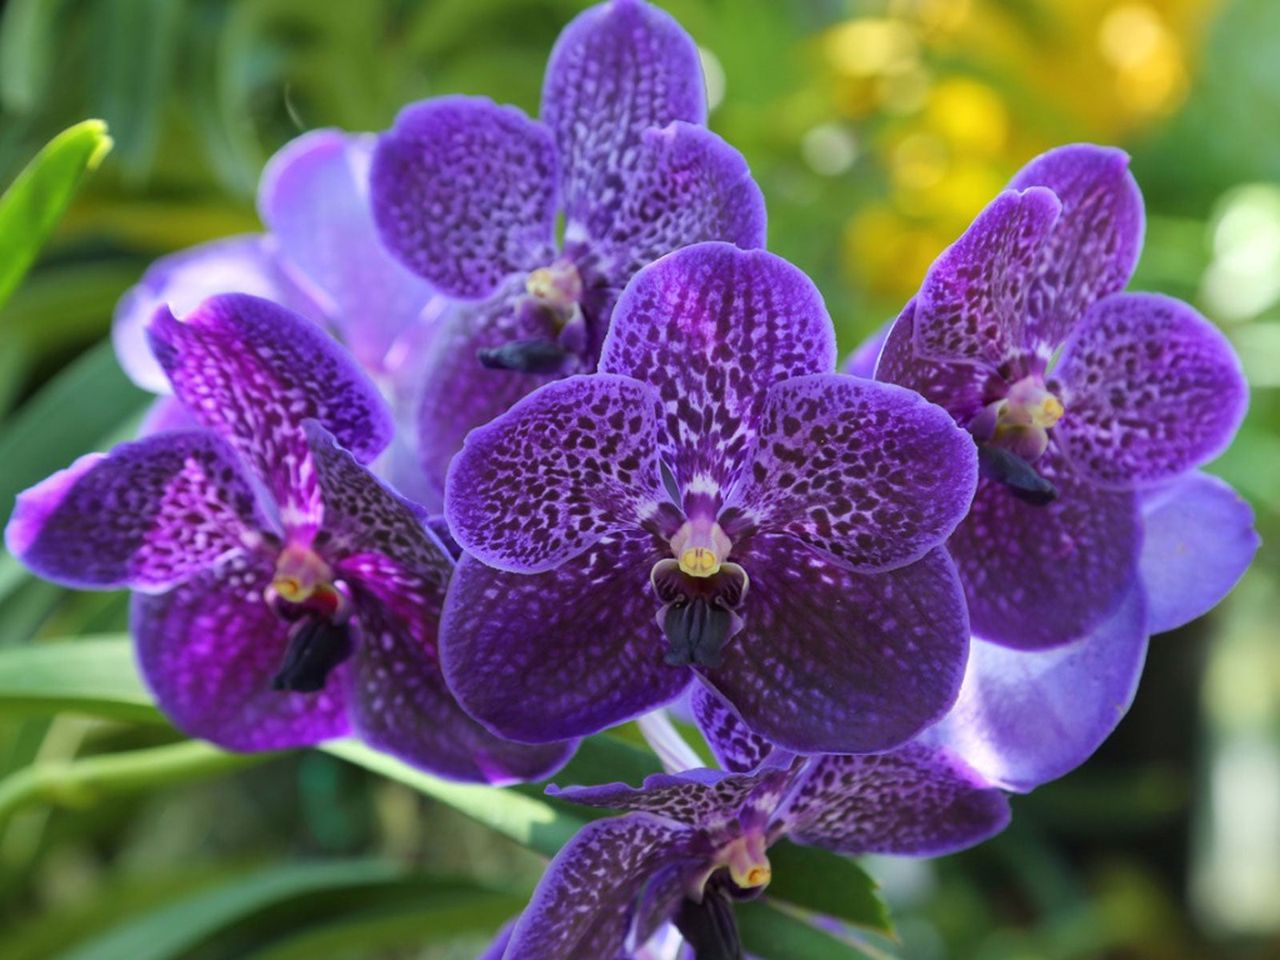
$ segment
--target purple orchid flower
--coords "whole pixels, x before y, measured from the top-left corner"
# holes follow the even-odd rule
[[[949,754],[912,744],[889,753],[867,756],[815,756],[745,774],[704,769],[650,776],[639,790],[621,784],[547,791],[580,804],[628,811],[624,816],[590,822],[555,856],[511,936],[505,957],[523,960],[595,960],[626,956],[666,923],[675,923],[697,957],[742,960],[732,904],[761,895],[772,877],[768,849],[783,839],[848,855],[882,853],[932,857],[969,847],[1001,831],[1010,818],[1006,797]]]
[[[549,383],[470,436],[449,473],[445,513],[464,556],[447,600],[440,638],[445,675],[465,709],[500,735],[533,743],[583,735],[649,711],[681,694],[695,674],[725,695],[754,728],[797,752],[859,752],[894,747],[942,715],[955,697],[967,650],[968,626],[958,580],[940,545],[964,515],[977,480],[973,445],[946,413],[908,390],[835,374],[833,326],[818,293],[804,273],[772,254],[706,242],[667,256],[637,273],[617,305],[598,374]]]
[[[1172,481],[1224,450],[1245,413],[1247,390],[1238,359],[1225,338],[1187,304],[1158,295],[1121,293],[1140,252],[1144,221],[1142,199],[1121,151],[1087,144],[1054,149],[1029,164],[931,268],[920,292],[894,325],[879,360],[876,379],[909,386],[948,409],[977,442],[983,475],[970,514],[947,544],[963,578],[974,634],[1000,645],[1027,650],[1048,648],[1087,636],[1119,612],[1137,585],[1142,544],[1139,491]]]
[[[424,469],[442,490],[447,467],[469,431],[507,410],[516,400],[556,376],[593,371],[617,296],[636,270],[660,256],[694,242],[722,239],[750,249],[765,245],[764,202],[740,154],[702,126],[706,117],[705,89],[696,46],[670,15],[640,0],[613,0],[586,10],[564,29],[550,57],[543,89],[541,122],[482,98],[447,96],[408,106],[380,142],[373,162],[372,191],[376,219],[388,248],[441,292],[468,302],[451,313],[425,357],[417,442]],[[557,213],[564,216],[563,243],[556,244]]]
[[[572,743],[533,748],[498,740],[464,714],[446,690],[436,654],[436,628],[453,561],[415,508],[385,488],[363,467],[387,445],[393,425],[376,388],[342,348],[313,323],[268,301],[242,294],[211,297],[181,320],[160,309],[149,330],[151,346],[174,391],[205,429],[163,432],[81,460],[21,495],[5,534],[8,550],[45,578],[80,588],[132,588],[132,625],[142,670],[161,708],[181,730],[238,751],[272,750],[307,745],[353,732],[372,745],[428,770],[457,779],[503,782],[544,777],[568,759]]]

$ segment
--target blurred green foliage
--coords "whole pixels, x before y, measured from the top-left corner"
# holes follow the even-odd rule
[[[1235,447],[1215,467],[1254,502],[1265,541],[1280,537],[1280,4],[1268,0],[663,0],[706,51],[715,128],[745,153],[769,201],[771,247],[813,274],[826,296],[847,349],[893,314],[933,256],[1023,161],[1052,143],[1091,138],[1126,145],[1148,202],[1149,238],[1135,285],[1191,299],[1238,343],[1255,386],[1250,416]],[[511,813],[320,752],[239,762],[182,742],[143,705],[107,695],[120,663],[84,638],[126,629],[123,596],[73,593],[33,579],[0,554],[0,657],[0,779],[0,957],[9,958],[472,957],[538,878],[541,858],[511,838]],[[57,133],[90,116],[108,122],[116,149],[81,189],[35,267],[0,310],[0,515],[18,491],[82,454],[130,436],[147,400],[116,368],[106,336],[114,302],[156,255],[257,226],[252,195],[264,159],[294,135],[316,127],[381,130],[406,101],[461,90],[536,109],[545,54],[580,0],[8,0],[0,14],[0,183],[7,185]],[[1014,828],[982,848],[929,865],[875,861],[901,940],[856,936],[868,955],[933,958],[1242,958],[1280,955],[1280,642],[1273,616],[1280,598],[1280,555],[1266,545],[1253,572],[1211,618],[1155,642],[1137,704],[1110,744],[1084,769],[1015,802]],[[744,916],[744,929],[788,943],[805,934],[774,914]],[[600,747],[616,766],[572,768],[563,779],[638,768],[613,740]],[[26,265],[6,247],[0,266],[0,299]],[[531,790],[510,794],[527,811],[551,808]],[[78,677],[80,702],[59,701]],[[127,779],[139,757],[152,776]],[[859,880],[831,881],[853,895]]]

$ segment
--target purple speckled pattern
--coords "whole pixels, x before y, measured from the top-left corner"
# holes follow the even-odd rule
[[[261,521],[253,492],[228,445],[207,431],[186,431],[156,436],[120,445],[108,454],[90,454],[19,495],[6,531],[6,549],[39,575],[73,587],[97,589],[125,586],[152,592],[166,589],[224,557],[236,554],[260,540]]]
[[[944,363],[927,360],[916,355],[913,345],[916,300],[911,300],[887,332],[874,372],[875,380],[900,385],[914,391],[950,412],[958,424],[965,426],[983,408],[988,384],[993,375],[985,365],[969,363]]]
[[[738,515],[752,526],[786,533],[855,570],[869,572],[892,569],[918,559],[949,535],[968,508],[978,477],[971,437],[956,426],[946,411],[905,388],[836,374],[821,374],[791,379],[771,387],[761,418],[755,450],[742,491],[734,496],[725,517]]]
[[[836,357],[833,328],[819,292],[801,271],[775,255],[762,251],[744,252],[727,243],[703,243],[670,254],[638,274],[619,301],[601,359],[600,370],[632,377],[655,386],[663,405],[662,455],[671,467],[681,491],[720,501],[748,463],[769,387],[787,378],[833,371]]]
[[[969,636],[963,596],[955,570],[944,552],[937,550],[916,563],[888,573],[869,575],[854,573],[786,536],[755,536],[745,546],[739,561],[752,574],[743,629],[733,640],[720,668],[699,668],[704,678],[732,703],[751,730],[788,749],[801,753],[874,751],[897,745],[940,717],[953,702],[959,688]]]
[[[1102,488],[1125,489],[1165,481],[1215,457],[1228,445],[1245,414],[1249,395],[1240,362],[1226,337],[1190,306],[1172,298],[1151,294],[1117,294],[1094,304],[1067,340],[1054,376],[1061,384],[1066,413],[1060,425],[1064,452],[1077,472]]]
[[[749,729],[724,698],[700,682],[691,689],[689,703],[695,722],[719,764],[726,770],[737,773],[745,773],[757,769],[774,751],[774,744]]]
[[[152,347],[178,395],[203,424],[229,441],[261,477],[279,504],[286,524],[314,520],[318,505],[300,421],[316,418],[364,463],[370,461],[389,443],[394,425],[375,386],[337,343],[311,322],[268,301],[244,294],[213,296],[181,322],[163,308],[153,320],[149,332]]]
[[[552,257],[557,199],[557,157],[548,128],[515,109],[479,97],[447,96],[410,105],[401,111],[392,130],[380,138],[372,163],[371,176],[375,218],[385,244],[405,265],[450,296],[477,299],[489,296],[506,275],[539,267]]]
[[[544,572],[571,560],[612,531],[634,526],[656,513],[663,498],[656,454],[658,403],[653,389],[621,375],[575,376],[546,386],[517,404],[501,418],[472,432],[450,472],[447,487],[446,515],[461,547],[493,567],[523,573]]]

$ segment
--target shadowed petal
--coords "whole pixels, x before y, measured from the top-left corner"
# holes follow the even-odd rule
[[[896,746],[939,718],[954,701],[962,676],[969,635],[961,588],[954,569],[943,551],[935,551],[918,562],[892,572],[873,575],[858,574],[837,565],[787,536],[756,536],[735,557],[750,573],[750,588],[741,609],[745,625],[726,651],[722,668],[701,670],[706,680],[730,702],[753,731],[780,746],[802,753],[875,751]]]
[[[448,471],[445,512],[459,545],[493,567],[520,572],[548,571],[583,552],[609,532],[636,526],[655,513],[662,496],[656,453],[656,400],[650,388],[624,376],[575,376],[542,387],[492,423],[473,431]]]
[[[494,939],[477,960],[503,960],[513,932],[516,920],[512,920],[503,925],[498,932]]]
[[[746,465],[769,387],[790,377],[835,370],[834,331],[819,292],[802,272],[779,257],[763,251],[743,251],[723,242],[691,246],[662,258],[637,274],[619,300],[602,353],[600,371],[624,374],[654,385],[662,399],[662,450],[683,492],[713,499],[725,496]]]
[[[621,955],[635,915],[636,903],[651,879],[674,864],[687,863],[692,868],[710,853],[704,838],[692,829],[647,814],[635,813],[622,817],[589,822],[552,860],[510,939],[507,956],[524,960],[610,960]]]
[[[516,110],[479,97],[444,96],[410,105],[401,111],[391,131],[380,136],[370,171],[373,215],[385,244],[404,265],[449,295],[473,300],[489,296],[507,275],[543,266],[552,258],[557,200],[555,147],[547,128]]]
[[[875,380],[896,384],[915,391],[948,411],[959,424],[966,426],[985,405],[985,388],[992,375],[986,367],[977,364],[941,363],[922,359],[915,354],[913,342],[915,300],[909,302],[888,332],[875,369]]]
[[[1148,646],[1142,590],[1134,589],[1115,613],[1084,638],[1049,650],[1017,650],[974,639],[962,689],[956,705],[943,721],[923,734],[920,740],[952,750],[993,783],[1024,793],[1081,765],[1113,731],[1129,707],[1137,687]]]
[[[138,428],[137,439],[143,439],[157,434],[180,431],[203,430],[201,424],[181,401],[172,395],[159,396],[151,403]]]
[[[269,559],[240,555],[183,583],[170,592],[154,596],[134,594],[131,623],[141,669],[163,712],[187,735],[206,739],[229,749],[247,751],[283,749],[305,746],[347,734],[345,685],[347,666],[340,666],[331,673],[323,690],[315,693],[289,693],[272,689],[271,679],[278,671],[286,650],[290,625],[274,616],[262,598],[275,570]]]
[[[1076,144],[1053,149],[1030,161],[1010,182],[1011,189],[1026,190],[1037,185],[1051,189],[1062,203],[1062,212],[1047,240],[1042,244],[1034,281],[1027,295],[1027,345],[1035,344],[1045,359],[1063,341],[1093,302],[1126,287],[1141,250],[1145,224],[1142,195],[1128,167],[1128,156],[1119,149],[1088,144]]]
[[[1148,628],[1152,634],[1175,629],[1206,613],[1228,594],[1249,566],[1260,544],[1251,506],[1221,479],[1195,472],[1143,497],[1142,506],[1145,532],[1140,563],[1141,578],[1147,590]]]
[[[1015,497],[1006,486],[981,478],[968,516],[947,542],[964,582],[973,632],[984,639],[1021,650],[1045,649],[1084,637],[1114,613],[1136,579],[1142,533],[1135,494],[1103,491],[1073,476],[1053,444],[1036,465],[1037,471],[1057,486],[1059,498],[1045,505],[1033,505]]]
[[[253,490],[241,473],[233,452],[215,436],[203,430],[165,433],[118,446],[108,454],[90,454],[19,495],[6,530],[6,549],[40,576],[79,588],[108,588],[126,586],[145,591],[163,590],[260,539],[265,525],[257,511]]]
[[[533,575],[504,573],[466,556],[459,564],[448,596],[440,633],[445,677],[464,708],[496,733],[523,741],[539,743],[585,735],[633,718],[672,700],[684,690],[692,676],[686,668],[668,666],[663,660],[667,645],[654,619],[658,604],[648,585],[649,571],[663,552],[648,534],[632,533],[604,538],[584,554],[550,572]]]
[[[1050,189],[1033,187],[1021,192],[1005,191],[986,207],[962,236],[935,260],[917,297],[914,321],[914,347],[916,356],[935,361],[979,364],[994,369],[1019,357],[1025,345],[1023,328],[1029,287],[1033,284],[1041,247],[1061,212],[1061,204]]]
[[[372,135],[349,135],[336,130],[316,130],[300,136],[276,153],[266,166],[259,186],[258,205],[262,218],[280,244],[282,259],[299,273],[347,345],[367,369],[380,370],[390,347],[404,329],[419,319],[433,292],[430,286],[395,260],[384,248],[375,228],[369,197],[369,171],[375,139]]]
[[[867,379],[873,379],[876,367],[894,321],[890,320],[860,343],[855,349],[840,365],[840,373]]]
[[[615,0],[587,9],[564,28],[549,58],[542,96],[542,116],[554,138],[561,162],[561,180],[570,241],[583,225],[617,207],[618,197],[643,161],[638,148],[646,131],[679,120],[701,125],[706,119],[705,87],[696,46],[672,16],[652,4],[630,0]]]
[[[918,559],[943,542],[965,516],[977,482],[976,448],[970,436],[956,426],[947,411],[905,388],[837,374],[820,374],[788,380],[771,388],[761,421],[753,458],[742,489],[733,498],[722,520],[728,529],[730,512],[738,512],[757,529],[789,534],[854,569],[866,572],[894,568]]]
[[[752,732],[735,712],[730,704],[706,685],[699,683],[691,688],[690,707],[698,727],[719,764],[731,772],[748,772],[760,766],[774,751],[774,745],[766,739]]]
[[[1011,815],[1005,795],[951,754],[913,743],[892,752],[866,756],[831,755],[812,759],[807,774],[791,796],[783,815],[792,841],[819,846],[847,855],[874,853],[935,857],[972,846],[996,834],[1008,824]]]
[[[1122,490],[1169,479],[1215,457],[1229,444],[1245,413],[1249,394],[1239,360],[1226,337],[1189,305],[1168,297],[1151,294],[1118,294],[1094,304],[1067,342],[1054,375],[1062,384],[1066,413],[1058,427],[1064,451],[1074,467],[1093,483]]]
[[[240,294],[211,297],[181,323],[167,311],[158,312],[149,330],[152,347],[180,397],[205,426],[225,437],[248,461],[276,499],[287,527],[315,520],[318,510],[301,421],[315,418],[362,461],[372,460],[389,442],[394,425],[379,392],[347,352],[314,324],[268,301]]]

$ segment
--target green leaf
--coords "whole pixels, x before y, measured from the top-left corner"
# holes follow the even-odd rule
[[[868,956],[877,957],[881,954],[813,926],[807,919],[780,908],[767,898],[740,904],[735,909],[745,953],[768,960],[865,960]]]
[[[35,714],[69,711],[137,722],[164,723],[163,718],[155,707],[138,674],[133,659],[131,642],[126,635],[110,635],[8,648],[0,654],[0,713]]]
[[[802,847],[784,840],[769,849],[773,878],[767,891],[771,899],[787,901],[812,912],[830,916],[876,932],[888,934],[893,930],[887,907],[877,892],[878,884],[856,862],[828,851],[813,847]]]
[[[51,140],[20,174],[0,199],[0,306],[6,301],[33,263],[38,252],[60,219],[85,174],[98,166],[113,145],[105,124],[99,120],[87,120],[70,128]]]
[[[58,37],[58,19],[67,0],[10,0],[5,4],[0,24],[0,101],[6,109],[15,113],[27,113],[39,102],[46,86],[54,56],[55,43]]]

